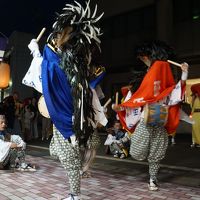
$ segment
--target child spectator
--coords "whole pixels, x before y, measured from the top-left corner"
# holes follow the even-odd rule
[[[0,113],[0,169],[16,169],[22,171],[36,171],[35,167],[33,167],[25,162],[25,152],[26,144],[19,135],[13,135],[6,131],[6,122],[5,115],[2,113]],[[16,159],[20,160],[18,161],[20,162],[16,163]]]
[[[128,156],[129,140],[128,133],[124,133],[124,131],[122,129],[120,121],[116,120],[112,128],[107,129],[108,133],[109,133],[105,142],[104,145],[108,145],[109,147],[109,149],[112,155],[117,158],[126,158]]]

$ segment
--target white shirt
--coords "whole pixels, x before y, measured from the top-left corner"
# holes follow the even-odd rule
[[[11,145],[11,143],[16,143],[17,145],[17,147],[22,147],[22,149],[25,149],[26,148],[26,144],[19,135],[11,135],[11,139],[10,142],[4,141],[4,137],[2,136],[0,140],[0,162],[3,162],[5,160],[9,153]]]

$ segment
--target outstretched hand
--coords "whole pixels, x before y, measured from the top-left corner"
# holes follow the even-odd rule
[[[181,64],[181,68],[183,70],[181,71],[188,72],[189,65],[185,62]]]
[[[39,46],[36,39],[32,39],[28,45],[28,47],[31,51],[32,52],[38,50],[39,50]]]
[[[112,104],[112,109],[117,112],[117,111],[121,111],[122,109],[122,107],[117,104]]]
[[[181,77],[182,83],[186,84],[185,83],[186,79],[187,81],[188,75],[188,71],[189,65],[185,62],[181,64],[182,73]]]
[[[28,45],[29,50],[30,49],[32,55],[33,53],[34,58],[36,56],[40,56],[39,46],[36,39],[32,39]]]
[[[17,144],[15,143],[11,143],[11,144],[10,148],[14,149],[12,148],[17,148]]]

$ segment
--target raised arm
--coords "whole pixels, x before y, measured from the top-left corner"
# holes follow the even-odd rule
[[[38,44],[36,39],[32,39],[29,44],[28,47],[30,49],[32,56],[33,54],[33,59],[29,68],[27,72],[22,81],[22,83],[30,87],[32,87],[38,91],[38,92],[42,93],[42,81],[41,76],[41,66],[43,59],[43,57],[41,55]]]
[[[181,64],[181,68],[182,72],[181,79],[182,84],[186,84],[186,81],[188,77],[188,73],[189,65],[185,62]]]

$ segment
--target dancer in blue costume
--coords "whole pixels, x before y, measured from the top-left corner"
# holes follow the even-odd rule
[[[91,14],[88,1],[85,9],[77,2],[73,4],[67,4],[63,10],[62,14],[58,15],[55,24],[54,22],[52,32],[49,36],[43,52],[43,56],[41,56],[37,42],[34,38],[28,46],[33,55],[33,60],[29,69],[22,82],[25,84],[34,88],[43,94],[50,117],[54,124],[53,135],[50,145],[50,154],[59,158],[62,165],[66,170],[68,176],[70,188],[70,195],[63,200],[77,200],[81,199],[80,194],[80,173],[81,169],[80,152],[80,147],[87,147],[87,142],[92,136],[94,129],[92,125],[96,120],[95,115],[98,114],[98,109],[92,104],[94,96],[89,84],[90,78],[90,63],[92,55],[91,49],[95,48],[99,48],[100,43],[99,36],[101,35],[100,28],[97,28],[95,25],[103,15],[96,17],[97,6],[95,7],[95,11]]]

